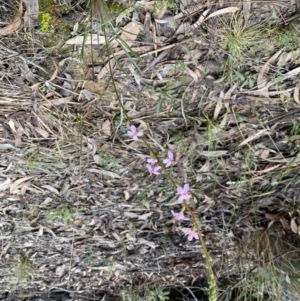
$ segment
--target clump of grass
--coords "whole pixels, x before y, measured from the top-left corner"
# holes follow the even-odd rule
[[[223,75],[222,80],[226,80],[228,84],[239,82],[244,82],[246,78],[243,74],[243,67],[246,62],[250,62],[254,59],[255,55],[261,48],[263,26],[259,24],[257,25],[251,25],[245,21],[242,14],[235,14],[228,19],[221,21],[221,25],[218,30],[214,33],[216,38],[216,43],[220,45],[221,51],[225,58],[222,64]]]
[[[23,258],[25,259],[20,260],[13,269],[13,271],[11,275],[7,278],[6,285],[1,287],[3,288],[1,289],[0,290],[1,293],[4,290],[12,291],[18,289],[24,288],[27,286],[29,277],[30,277],[30,270],[31,272],[30,262],[27,258]]]
[[[279,49],[284,47],[287,51],[289,51],[296,50],[299,46],[300,39],[299,34],[299,29],[293,24],[291,24],[291,25],[285,28],[280,28],[276,27],[272,28],[267,28],[266,31],[269,40],[271,40],[274,45],[274,48],[278,48]]]
[[[106,170],[118,169],[118,164],[116,158],[112,155],[110,153],[101,151],[99,154],[94,156],[95,162],[100,166]]]
[[[73,220],[72,215],[67,205],[63,204],[54,209],[52,209],[46,212],[46,217],[49,221],[54,222],[61,222],[66,225],[70,224],[72,221]]]
[[[148,286],[147,288],[143,287],[139,287],[131,285],[130,284],[127,288],[123,288],[120,292],[121,301],[164,301],[168,300],[168,298],[169,292],[163,290],[160,286],[156,285]]]
[[[242,59],[245,50],[251,50],[252,46],[257,46],[258,40],[258,32],[255,28],[249,27],[244,22],[243,18],[240,16],[234,16],[229,22],[225,24],[224,28],[222,28],[223,34],[223,41],[221,41],[221,45],[223,49],[227,50],[229,54],[237,59]]]
[[[241,248],[240,256],[237,261],[239,272],[230,279],[229,284],[222,287],[223,291],[219,300],[240,300],[244,301],[253,300],[257,301],[270,300],[282,301],[285,296],[296,295],[299,287],[299,273],[296,272],[297,269],[288,258],[287,251],[283,239],[277,234],[275,239],[273,235],[269,230],[255,230],[244,237],[244,244]]]

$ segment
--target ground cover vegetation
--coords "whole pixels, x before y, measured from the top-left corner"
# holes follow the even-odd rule
[[[68,0],[0,1],[0,291],[0,300],[211,300],[299,300],[300,293],[299,250],[300,218],[299,187],[300,83],[300,7],[297,1],[132,1]]]

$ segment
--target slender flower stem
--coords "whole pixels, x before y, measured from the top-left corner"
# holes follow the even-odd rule
[[[196,231],[199,237],[203,250],[202,256],[205,258],[206,263],[206,267],[209,273],[208,277],[209,291],[209,301],[217,301],[216,283],[214,275],[211,264],[212,259],[207,250],[207,248],[201,232],[198,224],[198,220],[185,200],[183,200],[184,207],[187,209],[192,218],[193,223],[193,227]],[[109,51],[108,39],[106,34],[105,27],[103,20],[102,20],[101,24],[105,39],[105,43],[108,54],[108,62],[111,78],[118,102],[122,110],[128,121],[132,124],[131,119],[128,115],[122,102],[118,91],[116,85],[113,75],[111,63],[111,57]],[[169,179],[175,189],[181,186],[172,178],[172,177],[166,169],[164,164],[156,154],[148,143],[144,138],[140,138],[144,143],[148,149],[150,153],[151,157],[153,157],[157,160],[158,164],[162,169]]]
[[[198,220],[185,200],[183,201],[184,205],[188,211],[192,218],[193,222],[193,226],[197,232],[202,245],[203,251],[202,255],[205,259],[206,265],[206,267],[208,271],[209,297],[209,301],[216,301],[217,299],[217,287],[213,270],[211,265],[212,259],[207,250],[207,247],[198,224]]]

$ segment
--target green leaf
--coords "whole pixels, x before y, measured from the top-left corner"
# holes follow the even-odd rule
[[[259,267],[259,270],[261,274],[265,279],[269,279],[269,273],[263,268]]]
[[[219,79],[214,81],[215,84],[223,82],[226,78],[226,76],[223,77],[222,77]]]
[[[245,79],[245,78],[240,72],[236,71],[235,72],[236,76],[241,80],[244,81]]]
[[[156,112],[157,114],[161,113],[162,105],[162,100],[161,98],[157,105]]]

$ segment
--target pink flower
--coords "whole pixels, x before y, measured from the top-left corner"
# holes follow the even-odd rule
[[[184,184],[184,185],[183,189],[182,187],[178,187],[177,190],[177,195],[180,195],[178,200],[181,204],[184,200],[189,200],[191,196],[189,193],[189,184]]]
[[[185,217],[183,213],[181,212],[178,213],[173,211],[172,209],[171,212],[174,220],[180,221],[181,220],[189,220],[189,218]]]
[[[147,158],[147,162],[151,165],[155,165],[157,162],[157,160],[153,158],[149,158],[148,160]]]
[[[171,166],[174,161],[174,154],[170,151],[168,151],[168,158],[164,160],[163,161],[164,165],[165,163],[165,167],[167,167]]]
[[[150,164],[146,164],[147,170],[149,171],[150,175],[155,174],[153,175],[158,175],[161,174],[157,171],[162,168],[159,166],[154,166]]]
[[[133,124],[130,128],[130,131],[127,132],[127,135],[131,137],[132,137],[132,139],[136,141],[136,140],[140,139],[138,137],[143,135],[143,132],[138,132],[135,126]]]
[[[195,231],[191,229],[183,228],[182,231],[183,231],[186,236],[187,234],[188,240],[188,241],[192,241],[194,238],[195,240],[199,239],[199,237],[196,231]]]

